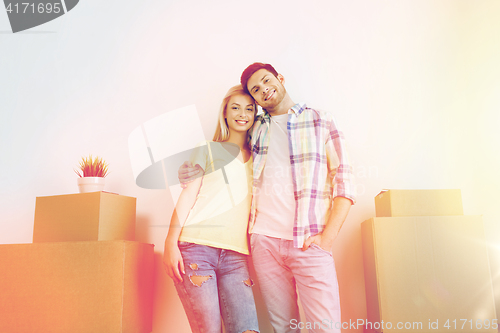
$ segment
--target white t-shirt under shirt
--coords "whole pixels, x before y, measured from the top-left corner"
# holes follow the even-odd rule
[[[294,190],[291,169],[287,126],[288,114],[282,114],[284,115],[272,116],[269,132],[270,138],[269,147],[265,164],[263,171],[257,182],[256,201],[256,218],[252,233],[260,234],[272,237],[293,240],[293,229],[295,214],[295,205]]]

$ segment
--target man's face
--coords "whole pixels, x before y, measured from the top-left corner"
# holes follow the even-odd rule
[[[276,78],[272,73],[265,69],[260,69],[251,76],[247,83],[247,87],[254,99],[263,109],[276,107],[283,99],[286,95],[286,91],[283,85],[284,79],[280,73]]]

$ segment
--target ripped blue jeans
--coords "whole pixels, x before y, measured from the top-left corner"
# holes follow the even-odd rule
[[[188,318],[193,333],[220,333],[222,329],[221,316],[227,333],[240,333],[249,330],[259,332],[256,310],[252,288],[253,283],[249,275],[246,255],[233,251],[185,242],[179,242],[179,248],[182,255],[186,274],[183,277],[183,282],[174,284]]]

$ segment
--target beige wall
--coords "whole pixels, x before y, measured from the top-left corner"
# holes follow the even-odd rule
[[[383,188],[461,188],[465,214],[483,214],[496,293],[497,308],[500,309],[500,226],[499,200],[500,100],[500,1],[422,0],[350,1],[218,1],[109,1],[82,0],[70,13],[54,21],[21,34],[11,34],[6,14],[0,10],[0,170],[0,243],[31,243],[35,197],[77,192],[76,178],[72,170],[82,155],[92,153],[104,157],[111,166],[105,190],[137,197],[137,240],[156,244],[157,265],[154,332],[189,332],[188,324],[172,283],[162,271],[161,254],[172,207],[168,191],[141,189],[135,186],[128,154],[127,139],[132,130],[149,119],[179,107],[196,104],[206,137],[212,137],[218,105],[227,88],[237,83],[242,68],[254,61],[271,62],[286,77],[286,86],[293,99],[333,112],[348,138],[359,186],[359,200],[352,210],[334,247],[342,300],[343,322],[366,317],[361,249],[360,223],[374,215],[373,197]]]

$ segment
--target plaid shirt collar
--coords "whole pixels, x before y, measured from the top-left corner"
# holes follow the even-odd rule
[[[306,108],[307,107],[305,103],[298,103],[288,110],[288,114],[293,114],[297,116],[299,116]],[[268,123],[270,122],[271,116],[265,109],[261,109],[263,110],[263,113],[260,114],[262,118],[261,121],[263,124],[267,122]]]

